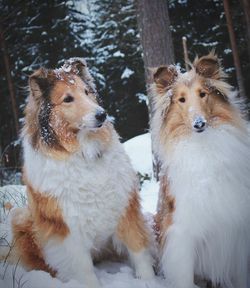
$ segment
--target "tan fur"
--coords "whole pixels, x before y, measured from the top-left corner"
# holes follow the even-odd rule
[[[165,112],[164,119],[160,131],[160,138],[162,143],[166,144],[167,149],[182,137],[186,137],[192,133],[192,117],[195,113],[199,113],[204,116],[209,126],[214,127],[225,123],[229,123],[240,128],[242,122],[237,113],[228,96],[231,92],[231,86],[224,81],[225,75],[215,54],[213,52],[200,58],[196,58],[193,64],[193,69],[186,73],[186,75],[175,75],[173,66],[169,66],[159,67],[154,76],[155,82],[151,88],[155,95],[155,101],[163,101],[159,98],[164,98],[165,103],[167,103],[167,108]],[[165,97],[169,90],[171,90],[171,97]],[[205,93],[205,97],[201,98],[199,93]],[[180,102],[180,98],[185,98],[185,103]]]
[[[24,134],[31,135],[33,145],[36,149],[40,149],[43,153],[57,159],[65,159],[79,148],[79,144],[76,137],[79,130],[78,124],[80,119],[92,109],[91,103],[96,101],[96,97],[93,92],[93,88],[84,83],[80,77],[76,75],[66,73],[62,71],[50,70],[44,75],[45,71],[40,69],[32,75],[30,79],[31,93],[28,103],[25,110],[25,125],[23,131]],[[52,148],[45,145],[39,131],[39,112],[43,103],[42,94],[36,83],[45,78],[49,85],[51,85],[50,98],[51,113],[49,121],[51,127],[53,127],[53,130],[58,141],[56,143]],[[66,95],[72,95],[74,99],[73,103],[68,103],[62,102]],[[100,135],[106,134],[104,133],[105,127],[102,127]]]
[[[89,133],[88,137],[92,140],[100,140],[100,142],[104,144],[107,148],[111,141],[111,135],[112,129],[113,129],[111,124],[109,123],[108,123],[100,129],[99,130],[97,134],[95,131]]]
[[[149,241],[148,237],[148,233],[145,228],[145,222],[141,213],[140,208],[140,203],[139,196],[136,190],[132,195],[131,199],[130,199],[128,207],[126,209],[125,214],[121,218],[118,225],[117,230],[117,236],[128,248],[134,252],[138,252],[142,249],[145,249],[148,245]]]
[[[224,123],[230,123],[235,126],[240,126],[240,119],[235,111],[234,107],[230,104],[228,100],[221,95],[216,91],[208,88],[205,81],[197,75],[188,86],[183,83],[178,83],[173,89],[173,95],[170,107],[164,121],[164,126],[161,131],[163,140],[164,143],[168,143],[172,140],[178,141],[179,138],[185,137],[192,133],[192,112],[189,111],[193,109],[193,113],[199,113],[204,116],[211,127],[215,127]],[[206,95],[203,99],[199,96],[201,92],[206,93]],[[185,103],[178,102],[181,97],[185,98]]]
[[[161,249],[164,245],[165,240],[164,236],[170,226],[172,225],[173,221],[173,216],[175,209],[175,199],[170,193],[169,186],[167,178],[165,175],[160,178],[160,183],[159,200],[157,209],[157,213],[155,216],[155,229],[154,229],[156,233],[158,244],[159,242]]]
[[[13,210],[12,221],[13,240],[12,247],[13,251],[10,253],[8,261],[14,263],[13,259],[20,260],[25,267],[31,270],[43,270],[49,272],[53,277],[57,273],[49,267],[45,262],[42,252],[42,248],[48,239],[55,238],[63,240],[69,234],[69,229],[65,223],[60,209],[55,198],[49,197],[34,190],[29,183],[26,183],[27,187],[28,200],[29,206],[26,208],[21,208]]]
[[[69,233],[69,229],[63,220],[63,216],[61,210],[59,206],[56,198],[47,195],[34,190],[31,185],[27,183],[27,189],[29,208],[31,212],[32,218],[34,222],[34,225],[41,235],[38,236],[44,240],[42,241],[47,241],[47,239],[52,237],[56,237],[63,240]]]
[[[162,66],[157,69],[153,76],[154,77],[154,81],[157,87],[157,92],[160,94],[162,94],[166,92],[166,88],[167,90],[174,82],[178,75],[176,70],[174,66]]]
[[[45,262],[42,252],[43,245],[51,238],[63,239],[68,235],[69,230],[66,224],[64,223],[61,211],[55,198],[49,197],[34,190],[25,177],[25,170],[23,176],[23,182],[27,185],[28,207],[24,208],[17,208],[12,211],[12,223],[13,239],[10,251],[6,253],[7,255],[6,260],[10,263],[16,264],[18,261],[29,270],[42,270],[49,273],[54,277],[57,272],[50,268]]]
[[[9,254],[9,258],[11,258],[6,260],[13,263],[20,261],[27,269],[31,270],[35,269],[45,271],[49,273],[54,277],[56,272],[52,269],[45,263],[40,244],[40,240],[36,236],[36,230],[29,210],[25,208],[18,208],[14,210],[12,218],[13,243]]]
[[[4,209],[10,211],[13,207],[13,206],[10,202],[6,202],[5,204],[4,202]]]
[[[222,68],[221,66],[221,62],[218,58],[214,51],[214,50],[209,53],[209,54],[204,56],[200,58],[196,57],[196,58],[194,61],[193,66],[195,69],[197,73],[206,78],[217,79],[221,79],[225,78],[226,74],[224,73]]]
[[[51,70],[48,71],[43,68],[39,69],[30,76],[29,82],[30,90],[30,94],[28,99],[28,103],[25,109],[25,124],[23,130],[23,134],[30,135],[34,148],[39,149],[46,154],[51,154],[52,149],[48,149],[44,143],[41,137],[39,129],[39,112],[41,108],[44,101],[43,96],[43,92],[38,84],[46,79],[46,83],[47,89],[52,86],[54,82],[58,81],[54,72]],[[53,147],[56,158],[62,158],[63,154],[65,158],[68,153],[66,149],[59,143]],[[60,75],[62,80],[66,81],[65,76]]]

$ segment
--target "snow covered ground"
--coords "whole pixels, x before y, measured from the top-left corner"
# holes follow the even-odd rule
[[[133,166],[135,170],[144,176],[144,175],[148,176],[149,180],[144,180],[142,184],[141,190],[141,194],[142,206],[144,212],[149,212],[155,214],[156,208],[159,187],[159,183],[157,183],[153,177],[152,157],[151,142],[150,134],[147,133],[133,138],[124,143],[124,147],[131,160]]]
[[[124,143],[124,146],[126,151],[130,157],[135,170],[150,180],[145,180],[142,184],[141,194],[143,211],[146,213],[149,212],[154,213],[156,208],[158,189],[158,183],[153,180],[151,149],[150,134],[145,134],[136,137]],[[88,288],[72,280],[72,281],[65,283],[63,283],[57,279],[53,278],[47,273],[40,271],[35,271],[27,272],[19,266],[13,266],[2,263],[0,263],[0,288],[84,288]],[[110,288],[161,288],[166,287],[164,280],[157,276],[153,281],[146,282],[135,278],[131,267],[126,263],[116,263],[106,262],[95,267],[97,275],[103,287]],[[0,224],[0,238],[6,235],[9,226],[2,224],[5,222],[8,215],[8,207],[3,208],[1,203],[8,203],[14,206],[23,206],[25,203],[25,186],[12,186],[0,187]]]

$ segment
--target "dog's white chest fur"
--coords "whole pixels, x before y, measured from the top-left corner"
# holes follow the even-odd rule
[[[128,158],[125,154],[122,146],[117,140],[110,149],[97,158],[95,154],[95,148],[92,142],[92,148],[85,152],[86,159],[81,151],[76,153],[66,160],[54,160],[44,156],[40,153],[34,150],[27,141],[24,141],[25,168],[28,178],[32,180],[32,184],[39,192],[46,193],[57,198],[61,207],[63,212],[64,220],[71,230],[78,231],[85,245],[91,246],[97,248],[110,236],[114,233],[119,220],[127,205],[132,191],[136,186],[136,178]]]
[[[169,155],[168,162],[164,164],[169,178],[171,194],[176,198],[176,209],[173,220],[173,227],[169,229],[169,235],[171,239],[171,233],[185,233],[185,242],[189,242],[191,247],[195,247],[193,256],[196,273],[209,278],[215,283],[219,282],[231,285],[230,275],[241,273],[239,267],[246,267],[244,262],[250,250],[250,173],[250,143],[248,137],[235,128],[225,126],[217,129],[210,128],[200,134],[193,135],[177,144],[173,154]],[[191,257],[188,261],[192,261]]]

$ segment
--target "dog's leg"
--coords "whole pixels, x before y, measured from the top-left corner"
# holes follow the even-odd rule
[[[153,278],[154,274],[152,263],[152,258],[148,250],[149,241],[148,236],[148,232],[146,228],[145,222],[140,210],[139,196],[136,191],[130,200],[129,204],[124,214],[121,218],[119,223],[117,229],[116,237],[125,245],[128,250],[129,255],[132,263],[134,265],[135,271],[137,277],[145,280]]]
[[[144,280],[149,280],[153,278],[154,276],[154,272],[152,266],[152,258],[147,249],[142,249],[139,251],[135,251],[131,249],[128,246],[128,250],[130,257],[131,261],[135,269],[136,277],[141,279]]]
[[[239,274],[237,279],[235,279],[234,283],[234,287],[241,288],[245,288],[249,287],[247,285],[248,281],[247,278],[247,274],[243,273],[240,276]]]
[[[89,288],[99,288],[100,286],[99,282],[95,274],[92,260],[90,250],[82,244],[81,238],[78,232],[73,233],[71,231],[70,235],[66,238],[60,242],[51,239],[47,244],[44,249],[45,257],[46,262],[54,269],[57,271],[56,277],[57,277],[63,281],[68,281],[71,279],[76,279],[79,283],[84,284]]]
[[[246,261],[242,261],[245,257],[246,259],[246,255],[242,255],[242,256],[238,263],[240,263],[243,265],[238,264],[236,267],[235,276],[233,282],[233,287],[242,288],[247,288],[248,286],[248,269],[247,258]],[[245,262],[244,264],[241,262]]]
[[[186,236],[183,231],[178,231],[175,227],[171,227],[168,232],[165,241],[163,248],[162,255],[162,259],[161,263],[164,274],[168,283],[169,283],[169,287],[180,288],[190,288],[199,287],[194,284],[194,261],[195,255],[193,247],[193,241]]]

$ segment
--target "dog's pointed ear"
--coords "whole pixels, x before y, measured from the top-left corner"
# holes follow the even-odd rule
[[[43,92],[47,89],[49,80],[48,79],[48,70],[44,68],[40,68],[32,74],[29,78],[29,85],[31,93],[32,96],[36,99],[40,98],[43,94]]]
[[[86,60],[84,58],[76,57],[75,58],[71,58],[65,61],[64,65],[63,66],[63,70],[66,72],[72,73],[80,77],[84,82],[88,84],[93,91],[97,90],[95,88],[94,80],[91,75],[88,68]]]
[[[162,93],[171,88],[178,76],[178,73],[176,69],[173,65],[169,65],[171,66],[161,66],[153,70],[153,77],[154,83],[156,87],[157,92],[161,94]]]
[[[202,76],[206,78],[209,78],[218,80],[224,77],[225,75],[223,72],[220,62],[220,61],[214,51],[212,51],[207,55],[200,58],[197,57],[194,62],[193,65],[197,73]]]
[[[75,58],[71,58],[65,61],[64,65],[63,66],[63,70],[66,72],[70,72],[77,75],[84,80],[89,79],[87,78],[92,78],[90,75],[87,65],[86,61],[84,58],[76,57]]]

